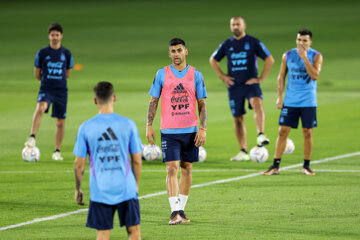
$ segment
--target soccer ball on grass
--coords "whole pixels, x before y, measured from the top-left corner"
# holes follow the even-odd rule
[[[143,148],[142,154],[145,160],[150,161],[152,161],[160,158],[162,153],[162,152],[159,146],[155,145],[147,144],[149,145],[145,145]]]
[[[267,149],[263,146],[262,147],[256,146],[252,148],[250,152],[250,156],[251,160],[258,163],[265,162],[268,158],[268,153]]]
[[[286,145],[284,152],[284,154],[290,154],[294,152],[295,148],[294,142],[289,138],[287,138]]]
[[[22,151],[22,157],[24,161],[29,162],[35,162],[39,161],[40,157],[40,153],[39,149],[35,146],[29,147],[30,146],[26,146]]]

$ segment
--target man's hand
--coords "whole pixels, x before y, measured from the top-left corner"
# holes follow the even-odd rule
[[[147,126],[146,131],[146,137],[149,143],[153,145],[155,144],[156,140],[154,131],[152,127],[153,126]]]
[[[81,189],[77,190],[75,190],[75,200],[78,205],[84,205],[83,198],[83,193]]]
[[[305,47],[301,44],[299,44],[297,48],[297,52],[299,56],[303,59],[307,58],[307,52]]]
[[[258,84],[262,81],[261,80],[260,78],[252,78],[245,82],[246,85]]]
[[[276,105],[278,109],[282,109],[283,107],[283,101],[281,97],[278,97],[276,103]]]
[[[230,86],[234,85],[235,81],[234,83],[235,78],[232,77],[224,74],[225,75],[221,75],[220,77],[223,82],[224,82],[227,87],[231,87]]]
[[[204,144],[206,140],[206,130],[200,129],[199,130],[196,135],[194,140],[195,142],[195,146],[198,147],[204,145]]]

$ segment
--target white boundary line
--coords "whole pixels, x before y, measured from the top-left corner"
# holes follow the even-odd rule
[[[260,171],[257,169],[193,169],[192,172],[255,172]],[[61,171],[0,171],[0,174],[25,174],[30,173],[28,174],[37,173],[74,173],[74,171],[72,170],[65,170]],[[314,171],[321,172],[329,172],[346,173],[344,172],[355,173],[360,172],[360,168],[359,170],[341,170],[321,169],[313,169]],[[157,173],[159,172],[166,173],[166,170],[142,170],[142,173]],[[298,172],[301,170],[286,170],[289,171]],[[84,171],[87,172],[89,171]]]
[[[73,211],[56,215],[51,216],[42,218],[36,218],[32,220],[25,222],[13,225],[6,226],[0,228],[0,231],[5,231],[3,230],[11,229],[39,222],[50,220],[55,220],[55,219],[67,216],[84,212],[88,211],[88,209],[81,209],[79,210]],[[218,180],[206,183],[194,185],[190,188],[198,188],[202,187],[221,183],[225,183],[234,181],[253,177],[258,176],[262,174],[262,172],[256,172],[258,173],[254,173],[243,176],[227,179]],[[332,157],[314,161],[311,162],[311,164],[317,164],[321,163],[335,160],[345,158],[351,157],[355,156],[360,155],[360,152],[353,152],[355,153],[351,153]],[[149,198],[157,196],[164,195],[168,192],[165,191],[161,191],[161,192],[154,193],[141,196],[137,199],[142,199]],[[287,166],[285,167],[279,169],[281,170],[286,170],[302,166],[302,164],[296,164],[294,165]]]

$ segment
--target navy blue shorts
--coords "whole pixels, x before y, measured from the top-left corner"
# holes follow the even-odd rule
[[[90,200],[90,204],[89,208],[87,221],[86,226],[92,228],[99,230],[108,230],[113,228],[113,224],[114,214],[117,208],[119,220],[121,228],[124,224],[127,228],[128,227],[140,224],[140,212],[138,199],[130,199],[130,200],[122,202],[118,204],[114,205],[109,205],[97,202],[94,202]]]
[[[288,126],[292,128],[297,128],[298,126],[299,118],[301,118],[302,126],[302,128],[313,128],[317,126],[317,120],[316,107],[286,107],[284,106],[281,111],[281,113],[279,119],[279,125],[284,126]]]
[[[251,85],[242,85],[236,88],[229,90],[228,89],[228,94],[231,111],[233,116],[236,117],[240,116],[246,113],[245,106],[245,99],[249,100],[254,97],[258,97],[263,98],[262,92],[259,84],[253,84]],[[248,105],[250,109],[252,109],[250,103]]]
[[[196,133],[171,134],[165,134],[161,133],[161,144],[163,155],[163,162],[173,161],[180,160],[186,162],[198,162],[198,158],[199,148],[195,146],[195,140]]]
[[[37,102],[47,102],[48,106],[48,109],[44,112],[47,113],[52,103],[52,114],[51,116],[55,118],[65,119],[66,118],[67,100],[68,94],[67,96],[67,91],[52,92],[46,91],[40,91],[38,95],[38,96]]]

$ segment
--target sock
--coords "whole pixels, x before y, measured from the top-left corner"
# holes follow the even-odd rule
[[[35,134],[32,134],[29,136],[35,138]]]
[[[176,197],[171,197],[167,198],[169,199],[170,206],[171,208],[171,212],[178,211],[179,209],[179,199],[176,195]]]
[[[179,194],[179,198],[180,202],[179,206],[179,210],[183,210],[184,211],[188,198],[188,195],[185,195]]]
[[[304,159],[303,169],[304,168],[309,168],[310,162],[310,160],[308,160]]]
[[[273,166],[277,168],[279,168],[280,163],[281,159],[282,158],[274,158]]]
[[[258,135],[259,136],[265,134],[263,132],[259,132]]]
[[[247,149],[245,148],[241,149],[240,150],[242,151],[247,154],[248,154]]]
[[[54,153],[55,152],[60,152],[60,149],[55,149]]]

